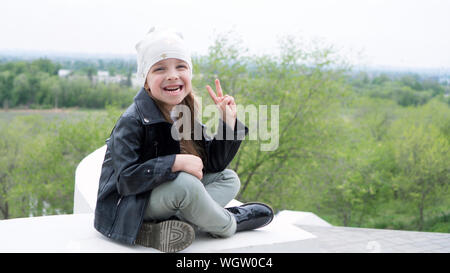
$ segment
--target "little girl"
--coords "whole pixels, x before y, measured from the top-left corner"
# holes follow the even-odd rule
[[[193,242],[195,235],[193,226],[216,237],[228,237],[239,231],[255,229],[269,224],[273,218],[273,211],[269,206],[262,203],[248,203],[238,207],[224,208],[238,193],[241,181],[235,172],[226,168],[237,152],[243,138],[248,132],[248,128],[236,119],[236,105],[233,97],[223,94],[219,80],[215,82],[217,95],[210,86],[206,87],[209,94],[221,113],[221,117],[217,135],[213,138],[207,136],[205,127],[197,118],[198,104],[191,84],[192,72],[192,65],[190,53],[181,35],[169,29],[153,29],[137,44],[138,78],[142,87],[135,97],[133,102],[119,119],[106,142],[107,148],[100,177],[94,225],[97,230],[108,237],[127,244],[137,244],[158,249],[165,252],[177,252],[187,247]],[[173,125],[181,117],[176,115],[174,109],[179,106],[187,107],[188,119],[184,110],[182,120],[189,120],[190,124],[183,123],[184,128],[192,128],[190,133],[183,132],[183,138],[173,138]]]

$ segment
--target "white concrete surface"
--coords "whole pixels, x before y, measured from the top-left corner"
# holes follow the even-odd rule
[[[96,150],[92,153],[85,157],[79,164],[76,169],[75,176],[74,202],[73,214],[84,213],[92,213],[95,211],[96,201],[97,194],[102,165],[106,150],[106,144]]]
[[[138,246],[131,246],[118,243],[102,235],[93,228],[94,214],[79,214],[22,218],[0,221],[0,252],[14,252],[19,253],[24,252],[43,253],[53,252],[160,252],[155,249]],[[204,233],[198,233],[193,244],[181,252],[220,252],[250,246],[268,246],[281,243],[316,238],[312,234],[292,225],[279,221],[275,218],[272,224],[257,230],[238,233],[229,238],[221,239],[212,238]]]
[[[118,243],[104,236],[93,228],[94,213],[99,180],[101,171],[101,167],[106,149],[106,145],[96,150],[81,161],[76,170],[75,177],[74,208],[74,215],[67,215],[49,216],[4,220],[0,221],[0,252],[158,252],[157,250],[140,246],[130,246]],[[261,247],[265,249],[271,245],[315,238],[316,236],[294,225],[302,223],[302,219],[307,219],[307,222],[322,225],[328,224],[313,214],[306,212],[283,211],[281,214],[277,214],[271,224],[263,228],[245,232],[240,232],[229,238],[221,239],[215,239],[204,233],[198,233],[193,244],[182,252],[214,252],[231,251],[248,247],[256,248]],[[227,206],[237,206],[243,203],[233,199]]]
[[[295,225],[319,226],[328,227],[332,227],[332,225],[316,215],[314,213],[310,212],[296,211],[288,210],[284,210],[277,213],[277,217],[283,221],[284,222]]]

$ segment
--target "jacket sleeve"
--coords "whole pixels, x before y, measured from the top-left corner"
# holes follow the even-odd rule
[[[175,154],[157,157],[156,158],[141,162],[140,152],[144,143],[144,129],[141,123],[133,117],[121,117],[117,123],[114,131],[111,137],[111,153],[114,170],[117,175],[116,185],[119,194],[126,196],[129,195],[136,195],[152,189],[166,181],[175,179],[179,172],[172,172],[172,166],[175,160]]]
[[[220,118],[219,127],[216,135],[211,139],[205,136],[205,149],[207,157],[206,172],[216,172],[223,171],[229,164],[232,161],[238,150],[242,141],[248,133],[248,128],[236,118],[235,128],[233,129],[229,126]]]

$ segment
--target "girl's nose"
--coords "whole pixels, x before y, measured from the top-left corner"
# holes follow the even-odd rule
[[[179,79],[179,76],[176,70],[170,70],[168,74],[167,75],[167,80],[175,80]]]
[[[168,80],[175,80],[179,79],[179,76],[174,74],[172,74],[168,76],[167,79]]]

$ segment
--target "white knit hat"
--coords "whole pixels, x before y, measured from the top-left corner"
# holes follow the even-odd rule
[[[185,61],[189,66],[192,75],[192,70],[193,70],[190,51],[183,38],[182,34],[170,28],[160,28],[152,27],[150,30],[142,40],[136,44],[137,56],[137,79],[140,86],[144,86],[148,72],[153,65],[161,60],[169,58],[176,58]]]

